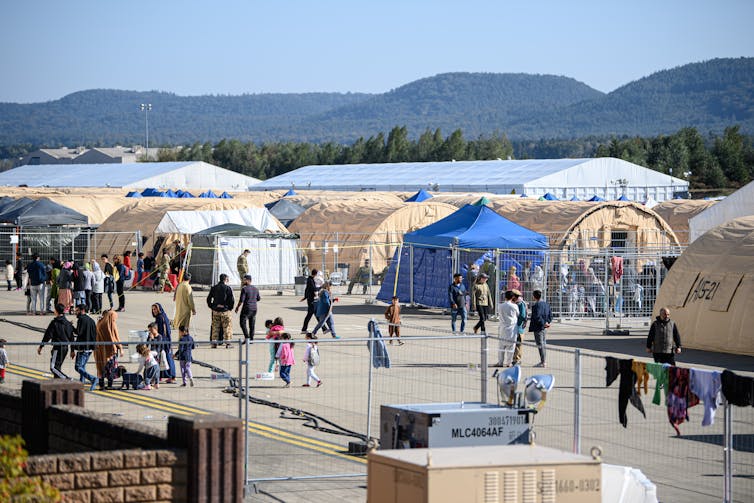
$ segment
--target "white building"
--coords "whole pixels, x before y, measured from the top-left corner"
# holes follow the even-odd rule
[[[357,191],[416,191],[422,188],[437,192],[484,192],[500,194],[525,194],[532,197],[539,197],[549,193],[560,199],[577,198],[583,200],[596,195],[605,199],[617,199],[623,195],[630,200],[643,201],[651,198],[657,201],[672,199],[675,194],[688,192],[689,182],[623,160],[612,158],[595,158],[591,159],[516,160],[431,162],[337,165],[316,165],[303,167],[257,184],[251,190],[297,189]]]
[[[144,163],[109,164],[31,165],[22,166],[0,173],[0,186],[57,187],[108,187],[129,189],[164,188],[191,190],[201,190],[246,191],[250,186],[259,183],[258,179],[250,177],[204,162],[148,162]]]
[[[754,182],[751,182],[729,196],[689,219],[689,243],[694,241],[708,231],[736,218],[754,215]]]

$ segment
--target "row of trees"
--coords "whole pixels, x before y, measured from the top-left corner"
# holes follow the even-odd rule
[[[424,131],[416,140],[411,140],[405,126],[393,128],[386,137],[383,133],[345,145],[329,142],[325,144],[285,142],[259,144],[234,140],[223,140],[214,145],[197,143],[181,149],[165,148],[158,152],[158,161],[203,161],[261,179],[266,179],[306,165],[351,164],[361,163],[484,160],[516,158],[606,157],[620,158],[680,178],[688,179],[693,189],[710,189],[738,187],[754,179],[754,143],[751,137],[741,134],[739,126],[728,127],[722,135],[703,136],[696,128],[684,128],[674,134],[649,137],[597,138],[593,137],[573,140],[545,140],[511,143],[504,134],[498,133],[467,141],[459,128],[445,138],[440,129]]]

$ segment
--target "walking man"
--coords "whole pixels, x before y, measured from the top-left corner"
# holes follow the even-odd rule
[[[41,261],[39,255],[34,255],[33,260],[27,267],[28,276],[30,287],[31,310],[34,314],[41,315],[45,314],[45,307],[44,286],[47,279],[47,275],[45,266]]]
[[[46,343],[50,342],[52,345],[50,364],[50,370],[54,378],[70,379],[61,369],[69,350],[69,345],[73,340],[73,326],[66,318],[64,313],[66,309],[65,305],[58,303],[55,307],[55,316],[48,325],[37,351],[38,355],[41,354],[43,348]]]
[[[75,360],[75,370],[80,374],[80,382],[90,382],[90,391],[94,390],[98,383],[98,378],[88,373],[86,369],[86,365],[93,352],[96,339],[96,323],[91,317],[87,315],[87,308],[85,304],[78,304],[75,309],[75,313],[78,321],[76,327],[72,330],[76,335],[76,341],[78,344],[74,346],[71,352],[71,358]]]
[[[233,308],[234,304],[234,298],[232,290],[228,285],[228,275],[223,273],[219,277],[219,282],[211,288],[207,300],[207,305],[212,311],[212,321],[211,336],[212,348],[216,348],[218,343],[225,342],[227,349],[231,346],[230,341],[232,337],[231,320],[230,312]],[[222,330],[222,340],[220,333]]]
[[[646,351],[653,354],[654,361],[657,363],[667,363],[671,365],[675,365],[675,354],[681,354],[681,341],[679,331],[674,321],[670,317],[670,312],[668,307],[662,307],[657,317],[650,327],[646,345]]]
[[[451,327],[453,332],[456,333],[456,319],[460,316],[461,320],[460,325],[460,333],[464,332],[467,319],[466,301],[467,291],[462,282],[462,276],[459,272],[453,275],[453,280],[449,288],[449,299],[451,310]]]
[[[318,269],[312,269],[311,274],[307,277],[305,290],[304,293],[304,297],[300,301],[307,301],[307,312],[302,326],[301,333],[304,334],[308,332],[308,325],[311,319],[315,314],[317,299],[318,288],[315,282],[315,278],[318,273]]]
[[[536,289],[532,294],[535,301],[531,308],[531,319],[529,327],[529,332],[533,332],[540,356],[540,363],[534,367],[546,367],[546,329],[549,328],[552,321],[552,314],[549,304],[544,300],[542,300],[542,292]]]
[[[486,329],[485,322],[488,317],[489,309],[492,304],[492,299],[489,287],[487,283],[488,275],[484,273],[480,273],[475,284],[473,285],[471,295],[471,311],[477,311],[479,316],[479,320],[473,329],[475,334],[481,329],[483,334],[486,334]]]
[[[190,284],[191,276],[190,272],[185,272],[182,280],[177,287],[173,297],[175,304],[174,326],[181,327],[185,327],[188,332],[191,322],[191,317],[196,314],[196,309],[193,296],[193,290]]]
[[[249,269],[248,262],[247,258],[251,250],[245,249],[242,253],[237,260],[237,270],[240,278],[243,283],[243,277],[249,274]]]
[[[252,279],[251,275],[247,274],[243,277],[243,285],[240,296],[239,302],[235,309],[236,314],[241,308],[240,325],[245,338],[245,342],[254,340],[255,326],[255,320],[257,312],[257,302],[261,301],[259,291],[256,287],[252,285]]]

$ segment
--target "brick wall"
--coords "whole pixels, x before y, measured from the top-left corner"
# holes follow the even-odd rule
[[[186,501],[186,452],[182,450],[155,450],[149,451],[134,449],[111,452],[95,452],[31,456],[27,462],[26,473],[40,477],[60,490],[66,503],[145,502],[171,502]]]
[[[77,406],[65,405],[55,405],[48,408],[49,453],[62,453],[140,448],[145,449],[159,449],[168,447],[166,432],[160,431],[140,423],[125,420],[86,409]]]
[[[19,435],[22,431],[22,422],[23,417],[22,408],[21,394],[20,390],[2,390],[0,393],[0,435]]]

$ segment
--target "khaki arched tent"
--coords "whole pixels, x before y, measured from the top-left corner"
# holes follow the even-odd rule
[[[683,347],[754,356],[754,333],[751,329],[754,324],[754,234],[754,215],[732,220],[706,233],[691,244],[673,265],[661,287],[654,309],[654,314],[658,316],[660,307],[670,307],[671,315],[678,325]]]
[[[87,216],[90,226],[96,226],[102,223],[113,213],[133,200],[125,197],[125,193],[122,189],[94,188],[58,188],[18,187],[1,187],[0,195],[15,197],[27,197],[33,199],[47,198],[59,204],[67,207]]]
[[[298,189],[296,195],[286,196],[286,198],[306,208],[310,207],[323,202],[344,201],[350,201],[354,203],[368,202],[377,201],[394,203],[403,201],[402,193],[381,192],[369,191],[359,192],[337,191],[313,190],[300,191]]]
[[[679,247],[679,242],[672,229],[653,211],[638,203],[614,201],[601,202],[541,201],[523,198],[513,199],[496,199],[491,200],[489,206],[501,215],[518,224],[548,236],[551,248],[556,249],[596,249],[609,247],[616,238],[625,240],[627,246],[639,251],[650,249],[666,250]]]
[[[372,243],[371,250],[372,267],[375,273],[381,272],[393,255],[397,246],[402,242],[404,234],[428,225],[456,211],[455,207],[448,204],[435,202],[431,199],[420,203],[406,203],[402,201],[358,201],[352,200],[323,202],[310,207],[291,224],[289,231],[301,235],[301,245],[308,258],[310,268],[322,269],[323,260],[324,242],[328,242],[328,249],[325,255],[325,269],[332,272],[335,263],[348,263],[352,274],[370,255],[370,242]],[[333,246],[338,243],[338,256],[336,261]]]
[[[89,256],[100,256],[103,252],[111,255],[120,254],[125,250],[135,250],[134,237],[138,231],[142,238],[142,249],[152,251],[159,236],[155,232],[159,223],[168,211],[188,211],[241,209],[250,207],[263,208],[263,203],[251,198],[236,199],[172,198],[145,198],[135,200],[116,211],[97,229],[92,246],[94,253]],[[170,243],[177,239],[181,239],[186,245],[191,236],[166,235],[164,242]],[[267,196],[260,192],[262,201],[267,201]],[[287,232],[284,226],[280,225],[280,231]]]
[[[697,200],[681,199],[664,201],[655,205],[652,209],[664,219],[676,234],[682,245],[686,245],[690,242],[689,237],[689,220],[718,202],[715,200],[707,200],[701,199]]]

